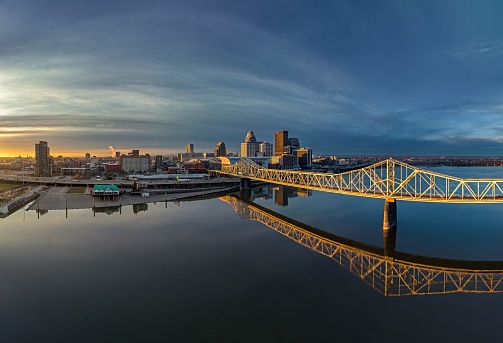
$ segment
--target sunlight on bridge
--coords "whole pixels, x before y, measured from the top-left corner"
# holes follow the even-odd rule
[[[335,193],[374,198],[393,198],[397,200],[428,202],[473,203],[503,203],[503,179],[465,179],[424,170],[393,159],[386,160],[361,169],[338,174],[328,174],[286,170],[267,169],[246,158],[242,158],[239,162],[231,165],[224,165],[217,173],[273,183],[282,185]]]

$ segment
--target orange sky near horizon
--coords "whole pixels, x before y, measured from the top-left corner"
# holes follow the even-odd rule
[[[84,157],[85,153],[90,153],[91,156],[96,156],[101,157],[112,156],[111,150],[107,149],[97,150],[88,150],[66,151],[59,149],[54,149],[50,146],[51,150],[51,155],[54,157],[60,156],[69,157]],[[33,157],[35,156],[34,148],[30,150],[24,149],[5,149],[4,147],[0,147],[0,157],[16,157],[20,156],[24,157],[28,156]],[[155,154],[168,155],[175,154],[178,152],[172,152],[167,150],[153,149],[140,149],[140,154],[146,154],[157,155]],[[120,151],[122,154],[130,152],[133,149],[125,149],[121,150],[117,149],[116,151]]]
[[[51,155],[55,157],[61,155],[67,157],[82,157],[88,152],[93,156],[107,156],[111,155],[109,150],[92,151],[53,151],[51,148]],[[0,147],[0,157],[16,157],[20,156],[25,157],[27,156],[34,157],[35,153],[34,149],[32,150],[7,150]]]

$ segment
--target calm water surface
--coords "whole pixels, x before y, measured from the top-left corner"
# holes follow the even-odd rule
[[[242,219],[228,203],[217,199],[190,202],[147,204],[148,210],[124,206],[120,213],[93,213],[91,209],[68,211],[51,211],[40,216],[34,211],[19,211],[0,221],[0,342],[309,342],[325,340],[347,342],[371,341],[375,342],[474,341],[500,342],[503,331],[499,316],[503,301],[503,294],[461,294],[386,297],[328,258],[298,244],[256,221]],[[396,249],[402,252],[442,258],[503,261],[503,204],[481,205],[430,204],[399,202]],[[315,192],[309,196],[304,192],[273,188],[263,189],[254,202],[278,213],[322,230],[382,248],[383,201]],[[456,175],[482,177],[503,176],[503,168],[435,168],[435,171]]]

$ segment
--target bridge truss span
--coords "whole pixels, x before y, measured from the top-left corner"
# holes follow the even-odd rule
[[[429,202],[474,203],[503,203],[503,179],[474,179],[451,176],[419,168],[390,158],[360,169],[338,174],[331,174],[286,170],[267,169],[246,158],[242,158],[239,162],[232,165],[223,166],[219,173],[234,176],[284,185],[328,192],[375,198],[394,198],[398,200]]]

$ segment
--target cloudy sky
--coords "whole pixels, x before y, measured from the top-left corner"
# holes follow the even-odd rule
[[[48,140],[53,154],[76,152],[104,153],[111,146],[123,152],[138,147],[142,152],[167,153],[182,151],[187,143],[194,143],[196,152],[212,151],[217,141],[224,141],[230,151],[237,151],[248,130],[253,130],[258,140],[273,141],[274,131],[285,129],[318,154],[503,155],[503,1],[398,0],[394,1],[352,0],[303,1],[289,0],[182,0],[178,1],[76,0],[0,0],[0,156],[33,154],[35,141]]]

